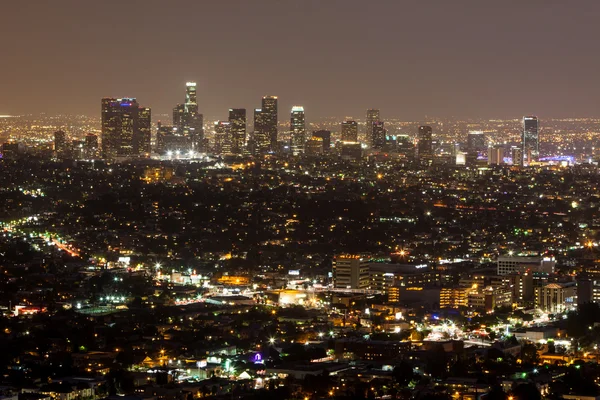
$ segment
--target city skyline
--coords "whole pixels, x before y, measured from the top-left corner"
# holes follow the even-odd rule
[[[51,114],[73,113],[91,115],[97,113],[97,97],[136,97],[153,108],[155,115],[166,114],[181,96],[177,88],[186,81],[198,81],[198,109],[206,116],[225,119],[228,108],[255,108],[255,98],[273,93],[280,97],[282,111],[301,103],[316,119],[328,116],[362,118],[365,108],[377,108],[386,116],[417,120],[429,117],[486,118],[525,115],[543,115],[557,117],[597,116],[593,81],[600,58],[589,50],[599,30],[594,22],[600,11],[600,4],[593,1],[578,2],[578,7],[555,1],[508,2],[487,5],[472,1],[419,3],[378,1],[376,29],[369,29],[362,23],[362,1],[305,2],[303,6],[264,0],[247,4],[237,2],[201,3],[183,2],[167,7],[159,1],[122,3],[119,14],[109,13],[111,2],[96,5],[67,1],[30,7],[17,3],[5,5],[12,18],[0,28],[4,40],[3,47],[7,61],[3,66],[0,114],[21,115],[37,110]],[[103,39],[105,24],[127,27],[142,39],[137,46],[113,46]],[[284,50],[292,45],[300,56],[287,59]],[[377,59],[361,57],[367,49],[380,55]],[[136,70],[136,74],[122,74],[124,64]],[[81,25],[94,14],[94,23]],[[355,29],[340,29],[350,23]],[[419,29],[426,20],[428,30]],[[194,15],[205,16],[196,22]],[[271,34],[269,45],[263,42]],[[153,29],[159,23],[164,29]]]

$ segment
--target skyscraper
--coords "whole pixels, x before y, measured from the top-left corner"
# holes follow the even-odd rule
[[[68,153],[68,148],[67,144],[66,135],[64,131],[60,130],[54,133],[54,145],[55,157],[61,159],[67,157]]]
[[[269,143],[270,151],[274,152],[277,150],[278,130],[278,98],[275,96],[266,96],[262,98],[262,108],[264,124],[265,131],[269,139]]]
[[[217,154],[230,154],[232,149],[230,131],[230,123],[226,121],[216,121],[214,127],[214,135],[215,139],[213,151]]]
[[[138,155],[134,148],[134,138],[140,137],[140,131],[144,132],[147,127],[149,132],[148,122],[150,119],[150,108],[142,108],[142,120],[140,124],[140,108],[135,98],[124,98],[120,99],[112,98],[103,98],[101,103],[102,115],[102,158],[115,160],[114,159],[122,157],[130,157]]]
[[[304,108],[301,106],[293,106],[291,112],[290,126],[291,148],[293,155],[298,155],[304,152],[305,137],[306,133],[305,119]]]
[[[490,146],[488,150],[488,165],[500,165],[504,163],[504,153],[505,149],[504,145],[493,145],[495,146]]]
[[[528,165],[532,162],[538,161],[539,157],[539,141],[538,118],[535,116],[525,116],[523,119],[522,142],[522,155],[524,164]]]
[[[229,109],[229,130],[231,146],[231,152],[235,154],[242,154],[244,150],[246,141],[246,109]]]
[[[380,121],[380,111],[377,109],[369,109],[367,110],[366,121],[366,134],[365,138],[372,147],[373,145],[373,124]]]
[[[467,152],[476,154],[477,156],[481,156],[485,151],[487,147],[486,138],[483,131],[470,131],[467,136]]]
[[[376,121],[371,124],[371,135],[369,139],[372,147],[372,148],[377,149],[381,149],[385,146],[386,142],[386,132],[384,127],[384,123],[380,121]]]
[[[89,134],[85,136],[84,151],[84,157],[87,159],[94,159],[98,157],[98,136],[93,134]]]
[[[151,153],[151,109],[147,107],[139,107],[138,112],[137,127],[134,138],[134,154],[145,157],[149,157]]]
[[[199,150],[204,137],[203,122],[203,115],[198,113],[196,82],[186,82],[186,89],[185,104],[177,104],[173,111],[173,124],[177,129],[180,135],[186,137],[189,141],[190,150]]]
[[[254,153],[259,154],[263,154],[268,152],[270,148],[270,138],[265,123],[265,118],[267,114],[263,112],[262,108],[254,109],[254,126],[252,138],[254,147]]]
[[[433,160],[433,149],[432,130],[431,126],[419,126],[418,133],[418,143],[417,148],[419,161],[423,163],[430,164]]]
[[[347,142],[358,142],[358,129],[357,122],[352,120],[342,121],[342,141]]]
[[[511,153],[512,165],[517,166],[523,166],[523,155],[522,148],[521,148],[517,146],[511,146]]]

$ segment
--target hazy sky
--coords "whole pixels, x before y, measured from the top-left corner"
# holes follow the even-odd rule
[[[267,93],[280,96],[280,120],[286,119],[292,104],[304,105],[308,119],[327,116],[364,118],[366,108],[380,108],[383,116],[417,120],[427,115],[437,117],[498,117],[536,114],[541,117],[600,116],[600,0],[413,0],[213,0],[178,1],[174,0],[41,0],[37,1],[3,0],[0,8],[0,115],[39,112],[99,115],[101,96],[136,97],[141,104],[152,107],[154,113],[169,113],[175,103],[183,101],[186,80],[197,80],[199,109],[209,117],[226,117],[228,107],[253,109],[260,106],[260,98]]]

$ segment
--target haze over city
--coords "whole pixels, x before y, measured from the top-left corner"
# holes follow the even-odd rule
[[[296,103],[305,106],[308,120],[326,117],[362,117],[366,108],[380,108],[385,116],[418,121],[429,117],[484,118],[517,117],[528,113],[548,117],[597,117],[597,72],[600,66],[600,54],[595,50],[600,32],[600,2],[591,0],[573,2],[549,0],[483,2],[479,1],[377,1],[343,0],[298,2],[271,0],[249,1],[117,1],[85,2],[74,0],[3,3],[1,12],[5,17],[0,27],[2,62],[0,66],[0,114],[19,115],[33,113],[98,115],[100,97],[134,97],[153,108],[154,115],[169,114],[173,103],[180,100],[180,87],[187,81],[198,81],[198,105],[206,117],[223,118],[229,107],[252,108],[263,95],[279,95],[281,109],[288,110]]]

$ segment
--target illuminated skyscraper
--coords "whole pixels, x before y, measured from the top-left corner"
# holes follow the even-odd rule
[[[203,115],[198,113],[196,82],[186,82],[186,89],[185,104],[178,104],[173,110],[173,126],[176,127],[179,134],[187,138],[188,137],[190,150],[199,150],[204,137],[203,122]]]
[[[134,147],[134,138],[140,137],[140,132],[149,131],[150,108],[142,108],[141,117],[140,121],[140,108],[135,98],[124,98],[120,99],[112,98],[102,98],[102,158],[114,160],[115,158],[138,156]]]
[[[55,157],[60,159],[68,157],[68,148],[67,144],[66,135],[64,131],[60,130],[54,133],[54,145]]]
[[[433,147],[432,130],[431,126],[419,126],[418,135],[418,143],[417,148],[419,161],[426,164],[430,164],[433,160]]]
[[[381,149],[385,146],[386,142],[386,132],[384,127],[384,123],[380,121],[376,121],[371,124],[371,135],[369,139],[372,147],[372,148],[377,149]]]
[[[305,137],[306,133],[305,118],[304,108],[301,106],[293,106],[291,112],[290,126],[291,148],[293,155],[298,155],[304,153]]]
[[[482,156],[484,154],[487,147],[486,138],[482,131],[470,131],[467,136],[467,152],[475,154],[478,156]]]
[[[253,139],[254,151],[255,154],[264,154],[268,152],[270,148],[270,138],[265,123],[265,117],[268,115],[260,108],[254,109],[254,128],[252,138]]]
[[[347,142],[358,142],[358,127],[356,121],[352,121],[343,121],[341,129],[342,131],[342,141]]]
[[[134,154],[145,157],[149,157],[151,153],[151,109],[146,107],[140,107],[138,111],[137,127],[134,138]]]
[[[216,154],[230,154],[232,149],[230,131],[230,123],[226,121],[216,121],[214,127],[214,139],[215,137],[213,152]]]
[[[269,139],[270,151],[277,151],[278,129],[278,98],[275,96],[266,96],[262,98],[262,108],[264,124],[265,131]]]
[[[523,157],[522,148],[521,148],[517,146],[512,146],[510,150],[511,150],[511,153],[512,165],[517,166],[523,166]]]
[[[229,109],[229,128],[231,147],[231,152],[235,154],[242,154],[244,150],[246,141],[246,109]]]
[[[84,157],[87,159],[94,159],[98,157],[98,136],[93,134],[89,134],[85,136],[84,149]]]
[[[366,121],[366,134],[365,139],[368,141],[369,145],[373,146],[373,124],[380,121],[380,111],[377,109],[369,109],[367,110]]]
[[[491,165],[499,165],[504,164],[504,153],[505,149],[503,145],[493,145],[495,146],[490,146],[488,150],[488,164]]]
[[[532,162],[538,161],[539,157],[539,135],[538,118],[535,116],[525,116],[523,119],[522,142],[522,155],[524,164],[528,165]]]

